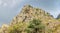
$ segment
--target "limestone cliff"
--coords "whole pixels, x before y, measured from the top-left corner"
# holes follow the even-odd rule
[[[19,22],[30,22],[28,21],[35,19],[33,18],[42,20],[42,23],[46,24],[48,28],[52,29],[54,32],[54,33],[58,33],[56,32],[60,33],[60,29],[59,31],[60,27],[59,29],[60,21],[57,20],[52,17],[52,15],[51,15],[47,12],[44,11],[44,10],[37,8],[35,8],[29,5],[25,5],[22,9],[20,13],[15,17],[14,18],[11,23],[11,25],[16,24]]]
[[[10,24],[10,26],[14,26],[13,25],[18,23],[21,22],[28,22],[34,19],[40,19],[41,20],[43,24],[45,24],[47,28],[51,29],[53,31],[50,33],[60,33],[60,21],[52,17],[52,15],[51,15],[47,12],[41,9],[37,8],[35,8],[29,5],[25,5],[22,9],[20,13],[15,17],[13,19]],[[3,27],[2,30],[4,29]],[[0,30],[1,30],[1,29],[0,28]]]
[[[20,13],[15,17],[14,18],[11,23],[11,24],[15,24],[19,22],[27,22],[35,18],[38,19],[45,19],[45,20],[50,18],[51,20],[53,18],[50,14],[41,9],[37,8],[35,8],[29,5],[25,5],[22,9]]]

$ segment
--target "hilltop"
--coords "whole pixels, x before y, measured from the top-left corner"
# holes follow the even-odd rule
[[[3,28],[1,33],[3,33],[3,32],[6,33],[7,32],[7,33],[26,33],[29,32],[29,33],[60,33],[60,21],[54,18],[53,17],[52,15],[51,15],[49,13],[44,11],[44,10],[38,8],[35,8],[30,5],[26,5],[22,8],[21,12],[18,15],[13,18],[13,20],[11,22],[8,27],[6,27],[7,25],[5,26],[7,30],[4,30],[4,28],[2,27]],[[33,25],[31,26],[31,25]],[[5,32],[5,31],[7,31]],[[1,30],[1,29],[0,29]],[[28,31],[27,31],[28,30]]]

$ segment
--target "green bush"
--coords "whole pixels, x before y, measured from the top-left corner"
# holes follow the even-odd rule
[[[11,33],[42,33],[43,32],[44,33],[45,32],[45,28],[44,24],[42,24],[40,20],[34,19],[33,20],[28,23],[29,22],[24,22],[18,23],[14,25],[9,27],[8,32]],[[27,24],[26,25],[26,23],[27,23]]]
[[[45,32],[45,27],[41,22],[40,20],[32,19],[34,20],[30,21],[30,24],[27,29],[27,33],[40,33]]]

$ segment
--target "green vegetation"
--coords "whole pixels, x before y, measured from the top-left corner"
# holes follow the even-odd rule
[[[33,19],[33,20],[28,23],[21,22],[9,27],[8,31],[10,32],[8,33],[42,33],[43,32],[44,33],[45,32],[45,28],[44,24],[42,24],[40,20]]]
[[[11,33],[20,33],[24,32],[25,28],[27,27],[27,23],[23,23],[22,22],[18,23],[14,25],[9,27],[8,32]]]
[[[40,33],[45,32],[45,27],[41,22],[40,20],[33,19],[30,23],[30,24],[27,29],[27,33]]]
[[[4,27],[2,26],[1,30],[0,28],[0,33],[60,33],[60,16],[59,14],[58,18],[54,19],[52,15],[51,15],[47,12],[44,11],[44,10],[37,8],[33,8],[32,6],[28,5],[26,6],[22,9],[22,12],[15,17],[14,18],[10,25],[7,27],[7,25],[4,25]],[[58,19],[58,20],[57,21],[57,19]]]

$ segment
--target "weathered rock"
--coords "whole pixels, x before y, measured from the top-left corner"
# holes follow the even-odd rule
[[[3,24],[0,30],[0,33],[7,33],[8,29],[9,26],[5,24]]]
[[[35,18],[38,19],[42,19],[40,18],[44,19],[42,18],[47,18],[50,17],[51,20],[51,17],[50,14],[41,9],[37,8],[33,8],[33,7],[29,5],[25,5],[22,9],[22,11],[15,17],[14,18],[11,23],[11,25],[15,24],[19,22],[28,22],[33,19]],[[48,16],[48,17],[47,17],[47,16]]]
[[[43,24],[45,24],[47,28],[45,29],[51,29],[53,31],[50,33],[60,33],[60,21],[52,17],[52,15],[51,15],[47,12],[44,11],[44,10],[37,8],[35,8],[29,5],[25,5],[22,9],[20,13],[15,17],[13,19],[10,24],[10,26],[12,26],[15,24],[19,23],[20,22],[29,22],[31,20],[36,19],[40,19],[41,20]],[[6,32],[8,27],[10,27],[7,25],[3,25],[1,29],[0,30],[1,33],[8,33]]]

